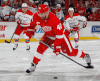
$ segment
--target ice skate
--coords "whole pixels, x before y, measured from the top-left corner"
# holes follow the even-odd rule
[[[85,57],[84,58],[88,66],[91,66],[91,60],[89,54],[85,54]]]
[[[76,45],[75,48],[78,48],[78,45]]]
[[[25,71],[27,72],[25,73],[30,73],[35,71],[36,65],[33,63],[31,63],[31,67]]]
[[[26,50],[30,50],[30,46],[27,46]]]
[[[90,54],[85,54],[85,57],[84,58],[88,66],[86,67],[89,68],[93,68],[95,67],[91,65],[91,59],[89,55]]]
[[[15,51],[18,46],[18,44],[15,44],[13,48],[13,51],[14,49]]]

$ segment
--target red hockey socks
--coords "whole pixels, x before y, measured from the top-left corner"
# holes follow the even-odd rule
[[[33,60],[33,64],[34,62],[36,66],[37,64],[41,59],[39,59],[34,56]]]
[[[81,54],[80,58],[84,58],[85,54],[82,50],[82,56]]]

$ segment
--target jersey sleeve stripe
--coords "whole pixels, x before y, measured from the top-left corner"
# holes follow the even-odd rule
[[[56,38],[60,39],[64,37],[64,35],[56,35]]]

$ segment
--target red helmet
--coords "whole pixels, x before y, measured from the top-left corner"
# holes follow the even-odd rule
[[[39,12],[37,13],[43,13],[49,11],[49,6],[45,5],[44,6],[43,4],[39,6],[37,11]]]

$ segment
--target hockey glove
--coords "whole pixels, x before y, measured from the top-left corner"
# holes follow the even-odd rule
[[[83,28],[85,28],[87,26],[87,22],[84,22],[83,24]]]
[[[74,31],[75,30],[71,28],[70,31],[70,33],[73,33]]]
[[[18,19],[16,20],[17,24],[20,24],[20,20]]]
[[[57,46],[53,48],[55,48],[55,51],[53,51],[56,55],[57,56],[58,56],[60,52],[61,46]]]

